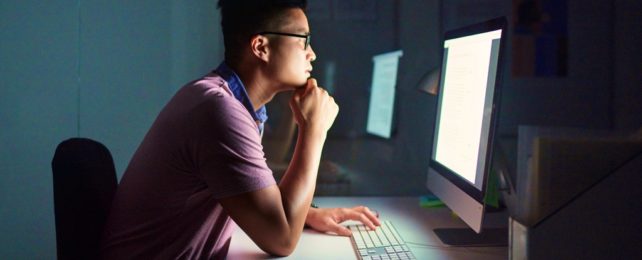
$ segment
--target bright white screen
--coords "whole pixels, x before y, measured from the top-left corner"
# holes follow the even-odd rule
[[[481,190],[485,156],[486,142],[488,137],[490,112],[492,112],[492,93],[495,77],[499,39],[501,35],[501,30],[447,40],[444,44],[445,50],[442,71],[440,106],[438,112],[437,129],[433,154],[434,159],[471,183]]]

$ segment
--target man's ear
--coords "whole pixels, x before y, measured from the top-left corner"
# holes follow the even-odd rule
[[[268,38],[262,35],[254,35],[256,36],[252,37],[250,46],[252,54],[259,59],[265,61],[266,63],[269,59],[268,55],[269,53],[269,42]]]

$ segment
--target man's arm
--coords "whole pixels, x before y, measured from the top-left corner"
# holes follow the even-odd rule
[[[338,112],[338,106],[325,90],[317,87],[315,79],[310,79],[305,89],[298,89],[292,97],[290,104],[299,128],[297,141],[292,160],[278,187],[272,186],[256,191],[220,199],[220,203],[232,218],[262,250],[275,255],[289,255],[294,249],[300,237],[312,199],[322,150],[328,130],[332,124]]]

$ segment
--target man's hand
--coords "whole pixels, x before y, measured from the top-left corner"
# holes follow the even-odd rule
[[[376,227],[381,225],[377,214],[373,212],[363,205],[351,208],[310,208],[306,220],[306,224],[317,231],[324,232],[329,232],[344,236],[351,236],[351,231],[339,223],[349,220],[356,220],[366,225],[372,230],[376,229]]]
[[[315,79],[310,78],[305,86],[297,89],[290,100],[290,106],[296,121],[300,129],[323,133],[327,132],[332,125],[338,113],[339,108],[332,97],[324,89],[319,87]]]

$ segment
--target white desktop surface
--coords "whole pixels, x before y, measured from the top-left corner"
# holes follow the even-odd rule
[[[443,244],[433,233],[432,228],[466,227],[465,223],[453,215],[448,208],[419,208],[419,197],[318,197],[314,199],[315,203],[321,207],[348,207],[363,205],[379,212],[381,220],[387,220],[391,221],[416,257],[420,259],[508,259],[507,247],[476,247],[472,248],[450,247]],[[286,259],[357,259],[349,237],[345,237],[319,233],[309,229],[305,229],[295,251]],[[258,259],[268,259],[275,258],[268,255],[258,248],[254,242],[238,227],[233,235],[227,259],[233,260]]]

